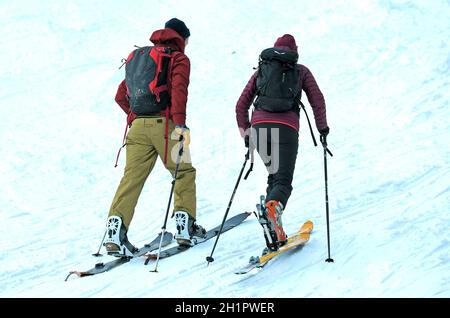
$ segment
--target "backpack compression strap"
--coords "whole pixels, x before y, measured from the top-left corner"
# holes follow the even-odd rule
[[[166,57],[170,58],[169,63],[167,70],[166,80],[166,84],[161,86],[152,88],[152,84],[156,85],[158,81],[154,81],[150,84],[150,88],[155,95],[159,102],[159,94],[164,91],[168,91],[171,96],[171,78],[173,63],[173,55],[170,49],[168,54],[164,48],[155,48],[160,52],[159,56],[161,59],[158,64],[157,74],[162,71],[162,57]],[[167,164],[168,150],[169,126],[170,108],[170,104],[166,107],[165,114],[166,119],[165,132],[165,145],[164,158],[163,162],[165,166]]]
[[[151,50],[150,55],[156,62],[157,67],[156,72],[155,79],[150,83],[149,88],[150,90],[156,97],[157,102],[160,102],[160,94],[165,91],[170,91],[170,80],[172,61],[172,54],[171,50],[164,47],[155,47]],[[160,74],[163,70],[163,61],[164,57],[169,59],[169,63],[166,77],[167,79],[165,84],[158,86],[158,81]]]

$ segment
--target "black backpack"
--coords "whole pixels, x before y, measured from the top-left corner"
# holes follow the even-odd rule
[[[256,109],[260,109],[271,112],[286,112],[291,110],[300,111],[298,106],[301,95],[301,90],[299,87],[300,75],[300,71],[297,65],[298,57],[298,53],[294,51],[289,51],[276,48],[267,48],[260,55],[256,84],[256,93],[257,97],[254,103]]]
[[[126,61],[126,74],[125,78],[131,109],[136,115],[154,115],[159,113],[163,110],[170,106],[170,82],[169,78],[172,64],[173,53],[171,49],[163,47],[143,47],[137,49],[131,53]]]

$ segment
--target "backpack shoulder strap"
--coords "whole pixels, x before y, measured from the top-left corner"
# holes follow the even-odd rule
[[[173,62],[174,53],[173,49],[166,47],[161,46],[159,47],[153,47],[150,52],[150,56],[156,63],[156,75],[154,80],[150,84],[150,89],[155,96],[157,101],[160,102],[160,96],[161,92],[166,91],[170,94],[171,86],[170,76],[172,68]],[[162,72],[164,64],[164,59],[169,59],[167,67],[166,79],[166,83],[162,85],[158,85],[159,74]]]

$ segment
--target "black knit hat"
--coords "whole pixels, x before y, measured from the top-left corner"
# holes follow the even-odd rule
[[[175,31],[181,36],[185,39],[189,37],[190,36],[190,32],[188,28],[186,26],[184,22],[176,18],[173,18],[171,19],[165,23],[165,28],[169,28],[174,30]]]

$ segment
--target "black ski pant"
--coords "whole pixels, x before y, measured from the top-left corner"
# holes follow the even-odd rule
[[[285,208],[292,191],[292,184],[298,150],[298,139],[299,135],[296,130],[286,125],[275,123],[258,123],[253,126],[251,132],[251,147],[256,147],[258,153],[266,166],[269,173],[267,184],[266,202],[273,200],[280,201]]]

